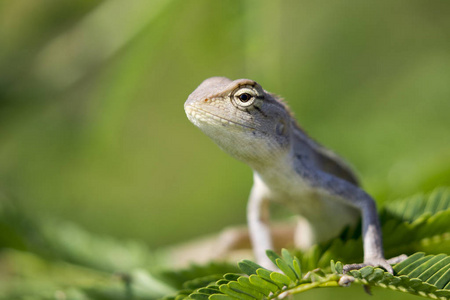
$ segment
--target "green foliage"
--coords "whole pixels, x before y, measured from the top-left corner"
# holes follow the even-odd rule
[[[14,248],[20,250],[27,250],[52,259],[59,259],[82,266],[106,272],[127,272],[139,268],[144,268],[149,266],[156,267],[158,261],[164,262],[157,252],[152,254],[147,246],[141,242],[129,240],[119,240],[106,236],[95,235],[72,223],[60,221],[50,217],[38,217],[30,214],[24,209],[9,199],[3,199],[0,203],[0,225],[9,230],[0,236],[0,241],[5,240],[0,244],[1,248]]]
[[[172,267],[164,245],[215,232],[227,225],[244,223],[245,200],[251,180],[249,168],[224,155],[186,120],[182,105],[188,94],[206,77],[217,75],[258,80],[267,90],[283,95],[310,135],[344,156],[360,171],[365,185],[380,203],[450,183],[449,94],[448,80],[450,73],[448,0],[425,5],[422,0],[405,2],[377,1],[368,3],[355,0],[330,2],[253,0],[198,1],[164,0],[140,1],[51,1],[2,1],[0,12],[0,135],[0,299],[154,299],[186,287],[193,288],[239,270],[229,265],[192,266],[182,270],[159,272],[161,266]],[[428,199],[409,205],[400,204],[382,214],[387,256],[423,251],[428,254],[449,253],[448,214],[436,212],[443,203],[430,206],[430,216],[413,217]],[[301,263],[294,263],[295,270],[327,269],[331,258],[349,262],[358,261],[362,258],[360,232],[358,228],[346,230],[341,239],[317,246],[307,253],[295,253]],[[11,197],[15,207],[9,207],[3,196]]]
[[[421,251],[410,256],[404,261],[393,266],[396,276],[391,275],[390,273],[384,272],[380,269],[369,267],[365,267],[359,270],[351,271],[348,273],[363,284],[374,285],[419,295],[426,297],[448,299],[450,298],[450,258],[447,254],[431,255],[426,256]]]
[[[420,195],[397,201],[390,202],[382,208],[380,215],[385,253],[387,257],[393,257],[402,254],[410,254],[420,251],[424,251],[429,254],[450,253],[450,188],[439,188],[427,195]],[[363,257],[362,246],[362,240],[360,226],[351,229],[347,229],[341,234],[341,238],[332,240],[327,243],[315,246],[305,253],[298,253],[302,260],[302,265],[307,269],[313,269],[317,267],[327,267],[331,259],[344,261],[348,263],[362,261]]]
[[[37,1],[1,1],[0,18],[0,127],[0,192],[16,196],[29,211],[38,214],[44,213],[80,224],[89,231],[142,240],[154,248],[198,235],[215,232],[227,225],[245,223],[245,202],[252,179],[249,168],[224,155],[186,119],[182,102],[204,78],[217,75],[255,79],[267,89],[284,97],[307,132],[321,143],[339,153],[355,166],[368,189],[379,202],[450,184],[450,139],[446,138],[450,127],[450,84],[450,44],[447,34],[450,30],[449,1],[436,1],[424,6],[423,0],[362,2],[357,0],[326,2],[319,1],[227,0],[222,1],[196,0],[194,6],[190,1],[172,0],[130,1],[72,1],[66,4],[56,0]],[[198,214],[202,216],[194,222],[189,221]],[[199,188],[200,182],[209,189]],[[212,213],[219,207],[221,214]]]
[[[347,263],[362,261],[361,233],[359,229],[345,229],[340,238],[315,247],[305,253],[282,250],[280,255],[272,251],[267,252],[268,257],[275,263],[281,272],[270,271],[249,260],[242,260],[236,268],[233,264],[211,262],[204,265],[195,265],[179,270],[164,268],[170,259],[170,254],[164,255],[164,250],[151,253],[143,244],[131,241],[127,242],[92,234],[72,224],[57,222],[50,218],[39,218],[26,213],[11,201],[3,201],[0,210],[0,224],[5,230],[0,235],[3,250],[0,254],[0,264],[4,261],[12,263],[16,267],[4,274],[8,280],[0,286],[12,299],[31,294],[40,295],[38,299],[50,299],[48,290],[57,290],[74,299],[126,299],[132,296],[137,299],[154,299],[173,294],[169,299],[224,299],[228,297],[240,299],[271,299],[284,293],[297,294],[314,288],[346,286],[351,283],[380,287],[433,298],[449,299],[450,257],[444,253],[450,253],[450,188],[440,188],[427,195],[421,195],[389,203],[380,211],[387,257],[405,253],[411,255],[408,259],[394,266],[395,277],[378,268],[368,267],[343,275],[340,261]]]
[[[5,230],[0,235],[3,249],[0,253],[0,264],[5,261],[12,263],[16,267],[3,275],[8,279],[0,287],[12,299],[26,295],[39,295],[38,299],[50,299],[54,296],[47,291],[57,290],[74,299],[127,299],[132,296],[137,299],[154,299],[173,294],[167,299],[228,299],[271,299],[284,293],[297,294],[314,288],[344,286],[353,283],[396,290],[407,293],[443,299],[449,299],[450,257],[446,253],[450,253],[450,188],[440,188],[429,194],[417,196],[389,203],[381,211],[382,226],[384,233],[385,250],[389,257],[403,253],[410,254],[408,259],[394,266],[395,276],[376,268],[368,267],[342,275],[342,263],[333,261],[349,263],[362,261],[361,230],[348,228],[341,234],[341,238],[319,245],[304,253],[282,250],[280,255],[272,251],[267,252],[268,257],[275,263],[281,272],[270,271],[249,260],[241,261],[237,267],[228,263],[210,263],[203,265],[195,265],[179,270],[163,268],[170,259],[170,254],[163,255],[164,250],[152,253],[143,244],[136,242],[125,242],[107,237],[96,236],[72,224],[63,223],[47,218],[37,218],[26,213],[11,201],[3,201],[0,211],[0,224]]]
[[[36,299],[53,299],[57,296],[76,300],[97,299],[156,299],[184,288],[190,289],[199,287],[210,281],[216,281],[225,273],[238,271],[237,267],[228,263],[211,263],[204,265],[192,265],[188,268],[179,270],[166,270],[170,256],[164,255],[164,250],[151,252],[146,245],[137,241],[126,241],[93,234],[72,223],[57,221],[52,218],[42,218],[29,214],[14,202],[3,199],[0,206],[0,227],[6,229],[0,232],[0,273],[4,279],[0,283],[0,297],[7,295],[6,299],[21,299],[29,295]]]
[[[364,285],[366,289],[371,286],[376,286],[431,298],[436,299],[450,299],[450,256],[443,254],[425,256],[424,252],[412,255],[402,262],[393,266],[396,276],[379,268],[367,266],[359,270],[353,270],[344,275],[342,263],[331,261],[327,270],[317,268],[301,276],[305,272],[298,263],[299,259],[284,249],[282,258],[272,251],[267,252],[268,257],[277,265],[281,272],[270,271],[248,260],[244,260],[239,263],[240,270],[247,275],[231,274],[226,274],[220,279],[214,282],[205,282],[205,285],[191,290],[180,291],[177,295],[164,298],[167,300],[198,299],[222,300],[227,299],[250,300],[275,299],[281,296],[284,297],[301,293],[314,288],[327,287],[345,287],[352,283]]]
[[[450,208],[450,189],[446,188],[438,188],[429,195],[420,194],[403,200],[398,200],[387,204],[384,208],[383,212],[385,218],[392,218],[394,217],[412,223],[424,215],[435,215]]]
[[[227,263],[211,262],[204,265],[199,265],[193,264],[189,266],[189,268],[178,270],[164,270],[158,273],[158,277],[163,281],[168,283],[173,287],[181,289],[182,288],[189,289],[197,288],[202,286],[206,283],[213,282],[221,278],[223,273],[234,273],[240,270],[233,264]]]
[[[450,238],[448,228],[450,228],[450,188],[440,188],[428,195],[421,195],[400,201],[393,202],[386,206],[382,215],[383,227],[383,232],[385,236],[385,246],[391,255],[402,252],[406,252],[410,253],[418,251],[423,251],[436,254],[441,252],[446,253],[450,253]],[[403,242],[400,245],[399,240]]]
[[[281,256],[271,250],[266,253],[281,272],[270,271],[249,260],[243,260],[238,264],[240,269],[247,276],[241,276],[234,274],[226,274],[216,281],[195,289],[187,290],[167,299],[225,299],[229,298],[245,300],[256,299],[272,299],[289,294],[297,294],[314,288],[347,286],[351,282],[368,286],[376,286],[431,298],[450,299],[450,256],[438,252],[450,253],[450,188],[440,188],[428,195],[421,195],[393,202],[385,206],[381,213],[386,249],[389,257],[403,253],[411,254],[406,260],[393,266],[395,272],[395,276],[381,269],[369,266],[343,274],[342,263],[333,261],[340,260],[347,262],[362,260],[362,249],[360,231],[347,229],[341,236],[347,239],[337,239],[322,245],[318,245],[305,253],[297,252],[297,256],[283,248]],[[425,250],[429,253],[436,253],[436,255],[427,255],[423,252],[415,252]]]

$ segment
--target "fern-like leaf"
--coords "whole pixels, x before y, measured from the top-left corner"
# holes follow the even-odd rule
[[[415,253],[402,262],[394,265],[395,276],[379,268],[368,266],[358,270],[353,270],[346,274],[343,273],[343,263],[331,261],[328,269],[317,269],[305,273],[300,267],[295,267],[300,260],[283,248],[281,256],[272,251],[268,251],[267,256],[280,267],[281,273],[266,269],[250,261],[245,260],[239,263],[242,272],[248,275],[230,274],[225,274],[222,279],[203,287],[194,290],[189,294],[183,291],[170,299],[225,300],[233,299],[246,300],[254,300],[273,299],[283,296],[298,294],[314,288],[327,287],[340,287],[347,286],[352,283],[367,286],[376,286],[430,298],[446,300],[450,299],[450,258],[447,254],[427,255],[423,253]]]
[[[418,195],[402,200],[391,202],[383,208],[380,214],[384,241],[384,246],[386,257],[393,257],[402,254],[412,254],[416,252],[425,252],[429,254],[450,253],[450,188],[439,188],[427,195]],[[363,257],[362,236],[358,226],[355,230],[347,230],[341,235],[342,239],[335,239],[325,244],[317,245],[305,252],[296,252],[306,270],[319,267],[326,268],[331,259],[343,261],[347,263],[362,261]]]
[[[397,264],[393,267],[396,275],[395,277],[389,273],[385,272],[378,268],[369,267],[365,267],[359,270],[350,271],[349,274],[362,283],[372,285],[393,289],[430,298],[450,299],[450,258],[447,254],[431,255],[426,255],[420,252],[412,255],[402,262]]]
[[[450,209],[450,188],[438,188],[428,195],[420,194],[406,199],[394,201],[387,204],[384,208],[383,213],[387,215],[387,218],[393,218],[409,222],[411,223],[425,215],[429,215],[431,216]]]
[[[247,275],[226,274],[219,280],[204,287],[192,290],[190,294],[179,294],[172,299],[210,299],[215,300],[238,299],[244,300],[265,299],[272,299],[282,296],[300,293],[314,288],[346,286],[353,283],[368,286],[376,286],[436,299],[450,299],[450,257],[444,253],[450,253],[450,188],[441,188],[428,195],[421,195],[390,203],[384,207],[381,213],[382,229],[384,233],[384,246],[388,258],[405,253],[410,255],[406,260],[393,266],[395,276],[381,269],[368,266],[343,275],[343,264],[339,261],[335,263],[332,259],[345,261],[347,263],[362,260],[362,244],[360,230],[347,229],[342,235],[344,239],[337,239],[325,244],[315,246],[307,252],[296,252],[295,254],[283,249],[280,255],[270,250],[266,254],[282,272],[275,272],[264,268],[249,260],[243,260],[238,265],[242,273]],[[430,255],[425,255],[424,250]]]

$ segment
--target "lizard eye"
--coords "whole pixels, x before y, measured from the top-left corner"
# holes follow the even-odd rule
[[[254,102],[256,97],[256,94],[254,90],[249,88],[241,88],[241,89],[234,93],[234,100],[237,105],[245,107],[251,106]]]
[[[240,101],[246,103],[244,102],[248,102],[251,98],[252,97],[251,95],[247,93],[242,93],[244,94],[239,95],[239,99]]]

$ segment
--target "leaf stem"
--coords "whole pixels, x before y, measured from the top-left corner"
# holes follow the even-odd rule
[[[310,290],[317,287],[337,287],[339,286],[338,282],[340,278],[340,276],[336,274],[330,274],[325,278],[321,280],[315,282],[304,284],[287,291],[288,294],[296,294]]]

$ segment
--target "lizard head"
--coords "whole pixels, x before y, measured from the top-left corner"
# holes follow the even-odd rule
[[[255,81],[247,79],[240,79],[233,81],[224,77],[212,77],[202,82],[189,96],[184,105],[187,116],[192,123],[198,127],[225,151],[236,158],[249,164],[273,161],[277,156],[282,157],[290,148],[290,137],[292,130],[292,123],[289,111],[283,103],[277,100],[275,96],[267,92]]]

